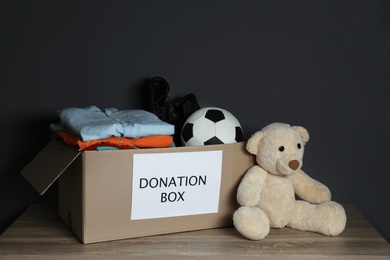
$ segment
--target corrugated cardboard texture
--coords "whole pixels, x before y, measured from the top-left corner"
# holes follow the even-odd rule
[[[82,178],[83,176],[83,161],[80,155],[65,171],[58,180],[58,200],[59,206],[58,213],[61,218],[82,241],[83,239],[84,229],[83,212],[83,208],[82,204],[84,200],[82,196],[83,192],[82,186],[83,182]]]
[[[244,143],[230,145],[222,145],[192,148],[181,148],[158,150],[159,149],[137,151],[137,153],[178,152],[201,150],[223,150],[223,159],[219,209],[219,213],[176,217],[130,221],[132,185],[132,168],[134,151],[109,152],[86,152],[83,156],[85,167],[84,177],[85,221],[84,243],[124,238],[192,230],[227,226],[232,224],[232,214],[238,206],[236,202],[236,190],[241,177],[253,163],[251,156],[244,150]]]
[[[127,238],[159,234],[227,226],[232,224],[232,213],[237,209],[236,192],[239,183],[243,175],[254,163],[254,157],[247,152],[244,143],[204,146],[155,149],[104,151],[86,151],[77,158],[78,154],[76,149],[68,147],[57,141],[52,141],[23,171],[23,175],[41,194],[63,173],[59,180],[59,215],[80,239],[84,243],[89,243]],[[221,185],[219,207],[218,213],[142,220],[131,220],[133,154],[168,153],[202,151],[213,151],[222,149],[223,153]]]
[[[24,168],[21,173],[32,186],[42,195],[47,191],[47,190],[57,179],[73,161],[79,154],[78,150],[74,148],[69,146],[58,140],[53,140],[27,165]]]

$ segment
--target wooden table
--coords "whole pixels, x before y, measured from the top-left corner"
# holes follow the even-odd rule
[[[13,225],[0,236],[0,259],[131,259],[138,258],[181,259],[185,258],[242,259],[254,258],[261,259],[390,259],[390,246],[353,206],[345,206],[348,219],[347,227],[343,233],[336,237],[329,237],[314,233],[299,231],[287,228],[281,229],[272,229],[268,237],[260,241],[250,241],[239,235],[233,227],[203,230],[106,242],[85,245],[80,242],[58,217],[55,210],[47,205],[33,205],[25,211]]]

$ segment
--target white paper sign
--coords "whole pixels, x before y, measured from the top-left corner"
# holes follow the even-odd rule
[[[143,154],[135,154],[133,158],[133,174],[132,197],[131,220],[159,218],[203,214],[214,213],[218,212],[222,165],[222,151],[204,151],[200,152],[190,152]]]

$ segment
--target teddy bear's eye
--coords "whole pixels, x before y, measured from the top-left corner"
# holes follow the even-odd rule
[[[280,146],[279,149],[279,151],[283,152],[285,148],[283,147],[285,146]]]
[[[299,149],[301,149],[301,144],[299,142],[297,145],[298,150]]]

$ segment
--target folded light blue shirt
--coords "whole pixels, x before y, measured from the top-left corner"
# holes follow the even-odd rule
[[[112,108],[102,110],[95,106],[91,106],[86,108],[67,108],[58,110],[57,112],[60,118],[61,126],[53,124],[50,127],[54,130],[58,129],[62,126],[73,133],[77,134],[81,137],[83,141],[96,140],[106,138],[113,136],[135,138],[160,135],[174,135],[174,125],[169,124],[160,120],[157,116],[144,110],[119,110]]]

